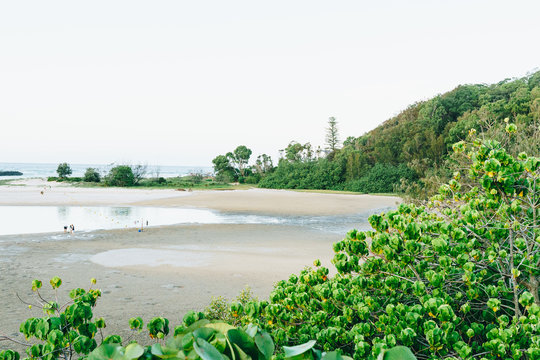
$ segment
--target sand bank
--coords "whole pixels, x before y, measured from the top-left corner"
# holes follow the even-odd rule
[[[194,207],[211,209],[228,212],[237,212],[288,215],[333,215],[359,213],[372,209],[393,206],[401,200],[397,197],[385,196],[342,194],[331,194],[311,193],[282,190],[257,189],[226,191],[202,191],[184,192],[171,189],[150,189],[96,188],[83,188],[51,182],[30,179],[21,181],[13,184],[19,186],[0,186],[0,205],[73,205],[77,206],[112,205],[152,206],[175,207]]]

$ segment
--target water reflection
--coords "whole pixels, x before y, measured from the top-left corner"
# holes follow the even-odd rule
[[[69,217],[69,213],[70,207],[64,206],[58,206],[57,209],[58,217],[63,220],[68,218]]]
[[[55,233],[63,232],[64,225],[74,224],[78,234],[82,231],[88,231],[100,229],[114,229],[147,227],[147,223],[152,226],[179,224],[258,224],[303,226],[313,229],[344,234],[352,228],[363,230],[370,228],[367,221],[369,214],[384,211],[390,208],[374,210],[368,213],[334,216],[273,216],[233,213],[223,213],[201,209],[142,207],[102,207],[38,206],[0,206],[0,219],[5,220],[0,227],[0,235],[50,232]]]
[[[114,216],[130,216],[132,209],[131,207],[111,207],[111,215]]]

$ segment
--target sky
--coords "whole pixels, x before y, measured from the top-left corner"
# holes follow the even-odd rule
[[[483,1],[471,0],[438,1],[256,0],[142,1],[132,0],[56,1],[0,1],[0,162],[141,163],[160,165],[210,166],[214,157],[244,144],[253,150],[253,160],[258,154],[267,153],[277,160],[278,152],[292,140],[323,146],[329,116],[337,118],[341,138],[362,135],[414,103],[448,91],[461,84],[497,82],[506,78],[520,77],[540,68],[540,1]]]

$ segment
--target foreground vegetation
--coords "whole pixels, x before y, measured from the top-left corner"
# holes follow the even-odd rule
[[[486,358],[540,359],[540,297],[539,292],[540,270],[540,228],[538,224],[540,201],[540,158],[521,154],[515,159],[495,141],[482,142],[473,138],[470,143],[457,143],[454,149],[470,162],[469,167],[454,175],[454,179],[440,188],[440,194],[434,197],[428,207],[401,205],[398,210],[370,217],[370,223],[374,230],[367,232],[351,231],[344,240],[334,245],[335,255],[333,261],[340,275],[328,279],[328,270],[317,265],[279,283],[270,297],[270,302],[253,311],[254,302],[241,308],[247,322],[259,318],[276,338],[278,343],[301,342],[308,338],[316,338],[324,349],[341,348],[358,359],[376,357],[381,349],[400,344],[410,346],[418,358]],[[510,123],[507,131],[512,132],[514,128]]]
[[[276,358],[284,359],[339,360],[353,360],[339,351],[325,352],[316,349],[314,340],[298,346],[284,346],[279,349],[277,355],[274,341],[268,332],[253,324],[242,327],[237,327],[222,321],[211,321],[205,317],[204,313],[189,312],[183,316],[182,324],[174,328],[173,336],[166,339],[170,331],[168,318],[156,317],[150,320],[146,327],[153,345],[141,345],[117,335],[104,336],[103,332],[106,327],[105,319],[101,318],[95,319],[93,313],[97,301],[101,294],[100,290],[91,288],[87,290],[80,288],[74,289],[69,293],[71,301],[63,305],[45,299],[40,292],[42,282],[35,279],[32,283],[32,289],[36,294],[36,300],[46,316],[41,318],[30,318],[21,324],[20,331],[25,337],[26,341],[35,340],[33,344],[20,342],[5,336],[0,336],[0,341],[5,340],[16,342],[27,347],[26,352],[30,359],[46,359],[44,360],[82,358],[92,360],[176,359],[185,360],[270,360]],[[415,360],[409,349],[402,347],[396,347],[385,352],[383,358],[389,360]],[[128,322],[132,333],[140,333],[143,329],[143,320],[139,317],[133,317]],[[16,351],[8,349],[0,352],[0,360],[20,360],[20,354]],[[62,280],[57,276],[49,281],[55,291],[62,285]],[[92,279],[92,284],[96,284],[96,280]]]

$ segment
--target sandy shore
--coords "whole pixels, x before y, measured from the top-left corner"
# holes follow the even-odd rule
[[[222,211],[287,215],[335,215],[365,212],[371,209],[393,206],[400,201],[398,197],[365,195],[312,193],[281,190],[258,189],[227,191],[201,191],[185,192],[172,189],[154,189],[88,188],[75,187],[65,184],[45,181],[37,179],[15,181],[11,186],[0,186],[0,205],[83,205],[87,206],[98,205],[120,205],[192,207],[206,208]]]
[[[18,334],[19,324],[28,317],[43,316],[35,308],[30,310],[16,298],[16,293],[25,299],[32,299],[30,284],[33,279],[41,279],[47,289],[49,279],[57,274],[65,281],[58,296],[62,300],[68,300],[68,290],[77,287],[88,287],[93,276],[104,293],[96,308],[95,316],[103,316],[107,322],[107,333],[127,334],[127,320],[132,316],[141,316],[146,321],[155,316],[164,316],[170,319],[172,327],[179,324],[184,313],[189,310],[203,310],[214,296],[233,298],[247,285],[261,298],[267,298],[275,282],[286,278],[319,258],[325,266],[331,267],[332,243],[341,239],[345,235],[312,229],[302,226],[227,224],[215,225],[164,226],[140,233],[132,229],[88,232],[71,235],[61,233],[0,236],[0,283],[2,287],[0,294],[0,333],[23,339]],[[394,206],[399,199],[390,197],[306,193],[255,189],[244,191],[212,191],[185,193],[172,190],[150,190],[103,188],[78,188],[40,182],[25,180],[25,186],[0,186],[0,205],[134,205],[208,208],[223,211],[288,215],[332,215],[360,213],[383,207]],[[8,347],[6,342],[0,344],[0,349]],[[54,296],[49,290],[45,295]]]

